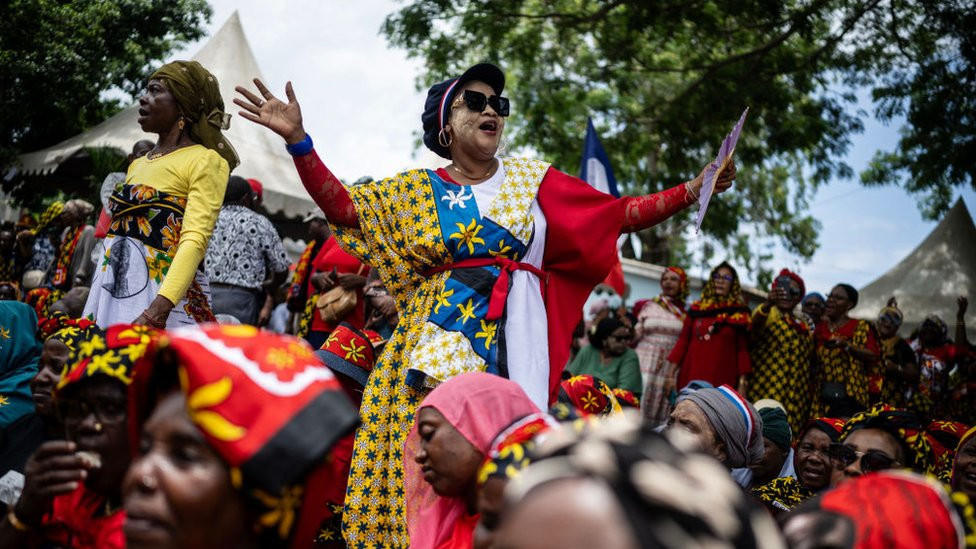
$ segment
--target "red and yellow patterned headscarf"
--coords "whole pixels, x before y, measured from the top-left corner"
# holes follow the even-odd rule
[[[119,324],[110,327],[104,331],[94,326],[75,332],[70,328],[65,338],[69,340],[65,344],[72,348],[72,358],[55,389],[55,395],[62,393],[66,387],[75,385],[96,376],[106,376],[117,380],[127,386],[131,384],[133,371],[136,363],[144,354],[149,343],[158,336],[158,332],[144,326],[138,326]]]
[[[620,413],[622,409],[613,392],[605,382],[588,374],[574,376],[562,382],[560,386],[558,401],[571,405],[584,416],[596,415],[605,416]]]
[[[256,511],[259,517],[254,527],[262,547],[308,546],[318,533],[321,522],[329,513],[326,505],[329,462],[326,455],[334,444],[358,425],[358,413],[346,397],[333,373],[318,360],[313,349],[302,339],[267,332],[248,325],[207,325],[169,331],[151,347],[137,368],[130,398],[130,433],[136,436],[151,412],[154,391],[166,390],[153,381],[175,371],[180,389],[186,396],[189,417],[216,453],[229,465],[232,482]]]

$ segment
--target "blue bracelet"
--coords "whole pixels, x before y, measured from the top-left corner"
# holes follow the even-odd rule
[[[293,156],[303,156],[309,154],[313,149],[313,142],[310,136],[306,133],[305,137],[301,142],[286,145],[287,152]]]

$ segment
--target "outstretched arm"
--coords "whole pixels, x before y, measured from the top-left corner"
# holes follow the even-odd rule
[[[635,197],[627,197],[623,198],[626,202],[622,227],[622,232],[633,232],[648,228],[663,221],[697,201],[702,186],[704,170],[694,179],[658,193]],[[714,193],[718,194],[729,188],[736,176],[735,163],[731,162],[717,177]]]
[[[245,100],[235,98],[233,102],[243,109],[239,113],[241,117],[267,127],[285,139],[287,145],[298,145],[308,138],[302,123],[301,111],[290,81],[286,85],[287,104],[276,98],[259,79],[254,79],[254,83],[258,90],[259,96],[240,86],[234,88]],[[358,218],[353,204],[345,187],[322,162],[314,150],[310,148],[302,154],[293,154],[295,164],[304,186],[314,201],[323,211],[330,222],[344,226],[358,226]]]

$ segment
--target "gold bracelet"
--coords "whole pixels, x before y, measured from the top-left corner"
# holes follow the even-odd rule
[[[31,529],[24,523],[15,515],[13,507],[11,506],[7,514],[7,518],[11,525],[17,530],[23,532],[27,532]]]

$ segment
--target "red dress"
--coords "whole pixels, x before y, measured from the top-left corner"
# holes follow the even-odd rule
[[[106,516],[97,516],[104,510],[105,498],[88,490],[82,483],[75,491],[54,498],[51,514],[45,516],[43,524],[45,542],[39,545],[45,547],[53,542],[54,546],[78,549],[124,549],[126,545],[122,530],[125,514],[121,509]]]
[[[746,325],[740,325],[723,320],[724,316],[692,316],[693,310],[685,319],[681,334],[667,360],[680,366],[677,388],[683,387],[693,380],[704,380],[715,386],[726,384],[733,388],[737,386],[739,377],[751,372],[751,361],[748,349],[748,330]]]

